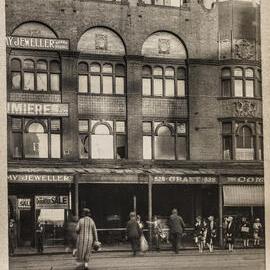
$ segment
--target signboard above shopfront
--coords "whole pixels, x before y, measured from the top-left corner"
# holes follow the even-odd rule
[[[7,113],[11,115],[18,115],[37,116],[41,116],[39,115],[46,116],[68,116],[69,114],[68,108],[68,104],[48,103],[38,103],[8,102],[7,105]]]
[[[11,48],[26,49],[48,50],[57,50],[55,51],[64,50],[69,50],[69,40],[65,39],[54,39],[50,38],[32,37],[11,36],[7,36],[6,39],[6,46]]]
[[[245,184],[250,185],[254,184],[258,185],[259,184],[263,185],[264,183],[264,177],[262,176],[226,176],[221,178],[221,183],[224,184]]]
[[[57,183],[70,183],[73,181],[73,177],[72,175],[56,174],[23,174],[9,173],[8,176],[8,182],[11,183]]]
[[[218,180],[217,177],[213,176],[191,176],[173,175],[157,175],[153,176],[153,183],[168,184],[218,184]]]
[[[49,196],[45,195],[47,196],[35,196],[35,208],[38,209],[68,209],[68,196],[60,195],[55,195]]]
[[[31,199],[29,198],[18,198],[17,202],[18,204],[18,209],[21,210],[30,210],[31,208]]]

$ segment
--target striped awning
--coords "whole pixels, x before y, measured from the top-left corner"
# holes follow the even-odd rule
[[[263,185],[223,185],[224,206],[263,206],[264,204],[264,189]]]

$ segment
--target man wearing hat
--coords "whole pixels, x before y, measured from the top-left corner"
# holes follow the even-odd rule
[[[173,251],[177,254],[178,252],[179,246],[181,242],[182,236],[184,230],[185,224],[181,216],[178,215],[178,213],[177,209],[173,209],[172,212],[171,216],[170,216],[168,224],[170,229],[170,237],[172,244]]]

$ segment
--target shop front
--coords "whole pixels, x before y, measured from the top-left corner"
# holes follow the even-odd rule
[[[60,174],[14,173],[8,173],[9,189],[9,201],[11,205],[10,210],[11,208],[10,218],[15,219],[16,229],[16,237],[18,246],[30,246],[35,247],[36,241],[35,228],[37,221],[41,222],[44,226],[44,246],[64,245],[64,226],[69,214],[71,207],[71,192],[73,176]]]

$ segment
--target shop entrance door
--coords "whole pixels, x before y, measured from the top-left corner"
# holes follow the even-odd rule
[[[34,237],[34,231],[33,227],[34,219],[33,214],[31,210],[20,210],[20,244],[24,246],[30,246],[33,241]]]

